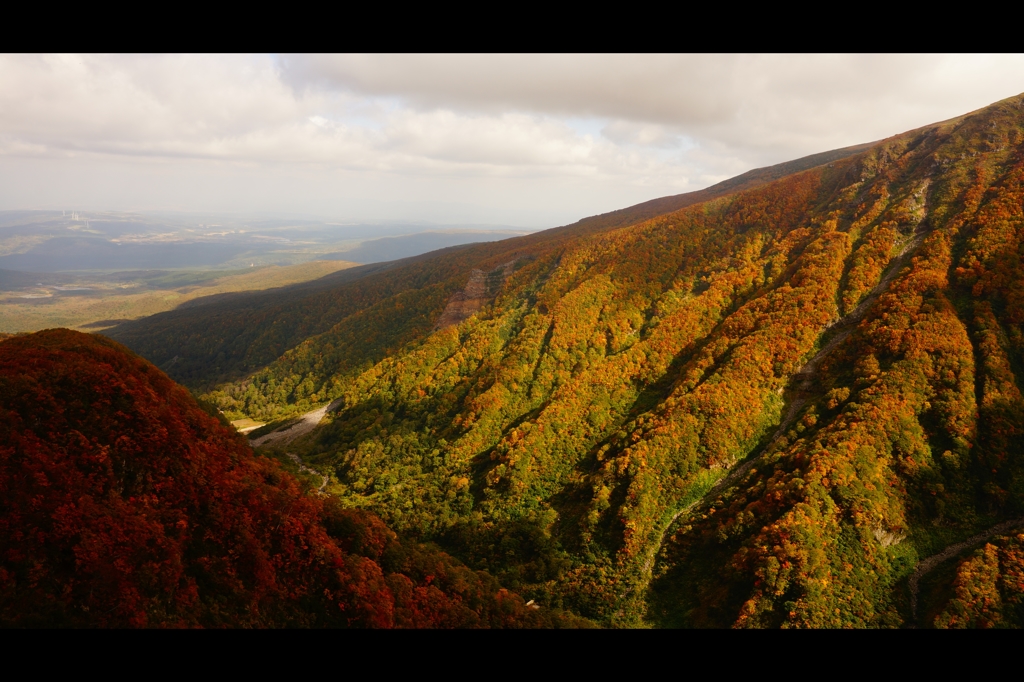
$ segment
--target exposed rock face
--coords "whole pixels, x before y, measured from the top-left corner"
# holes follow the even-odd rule
[[[498,291],[505,281],[513,272],[516,261],[514,260],[503,264],[488,272],[477,269],[472,270],[469,280],[463,290],[454,294],[450,299],[446,307],[434,327],[435,331],[457,324],[467,319],[495,297]]]
[[[327,405],[306,413],[299,418],[297,422],[287,428],[280,429],[251,440],[250,444],[254,447],[277,442],[281,444],[286,444],[311,431],[319,424],[327,413],[335,410],[344,403],[343,399],[337,399]]]

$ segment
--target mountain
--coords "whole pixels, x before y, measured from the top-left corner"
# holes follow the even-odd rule
[[[518,232],[491,230],[459,230],[447,232],[428,232],[377,239],[363,242],[354,248],[342,252],[325,254],[319,257],[325,260],[343,260],[366,264],[397,260],[415,256],[447,247],[479,242],[487,242],[505,239],[523,234],[522,230]]]
[[[364,224],[238,215],[217,215],[164,212],[144,215],[134,213],[41,211],[0,211],[0,270],[46,273],[44,279],[69,271],[87,275],[92,271],[120,271],[146,269],[187,269],[210,268],[228,270],[263,265],[295,265],[317,259],[353,260],[362,263],[396,260],[447,246],[500,239],[523,232],[512,227],[488,225],[447,225],[420,223],[384,222]]]
[[[765,169],[756,169],[703,190],[655,200],[582,220],[574,224],[502,241],[447,247],[423,255],[350,269],[315,281],[270,291],[216,296],[189,302],[188,307],[126,323],[103,332],[147,357],[176,380],[203,391],[222,381],[238,378],[265,366],[309,338],[328,332],[344,340],[345,354],[330,371],[349,374],[366,369],[406,343],[429,333],[451,296],[464,289],[473,269],[492,269],[505,262],[550,257],[577,238],[630,225],[704,201],[767,183],[785,175],[856,154],[864,145],[809,156]],[[261,418],[296,412],[310,407],[311,401],[300,397],[297,401],[280,400]],[[351,251],[334,255],[353,258]],[[201,305],[204,311],[191,309]]]
[[[147,362],[106,338],[64,330],[51,330],[0,341],[0,622],[3,626],[140,627],[521,627],[586,626],[586,621],[531,607],[486,574],[472,571],[439,551],[401,541],[372,514],[339,506],[334,500],[309,493],[275,461],[256,455],[225,421],[208,414],[188,393]]]
[[[964,116],[872,143],[759,170],[697,193],[665,198],[524,237],[451,249],[362,271],[358,267],[309,285],[168,313],[116,329],[112,334],[198,389],[231,416],[281,421],[330,402],[336,407],[320,427],[288,447],[334,478],[327,490],[347,506],[369,509],[403,535],[429,541],[527,597],[615,626],[758,627],[1024,626],[1020,527],[1024,527],[1024,246],[1024,98],[1017,96]]]
[[[230,271],[134,271],[82,273],[34,273],[0,270],[0,330],[8,332],[27,332],[60,327],[95,330],[111,327],[129,320],[180,307],[196,299],[209,302],[215,294],[274,288],[313,280],[357,264],[343,261],[326,261],[316,260],[290,266],[259,266]]]

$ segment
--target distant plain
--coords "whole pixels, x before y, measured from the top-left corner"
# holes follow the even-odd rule
[[[300,219],[167,213],[151,214],[65,211],[0,211],[0,332],[15,333],[58,327],[97,331],[131,320],[176,308],[182,304],[215,294],[266,289],[309,281],[355,265],[394,260],[460,244],[498,240],[526,233],[514,227],[475,225],[437,225],[426,223],[345,223]]]
[[[85,331],[98,331],[125,321],[174,309],[184,303],[215,294],[273,288],[312,280],[357,264],[344,261],[312,261],[288,266],[267,265],[232,271],[130,271],[110,273],[25,273],[0,270],[0,332],[23,332],[51,328],[64,327]]]

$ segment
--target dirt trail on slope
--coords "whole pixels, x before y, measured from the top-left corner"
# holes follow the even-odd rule
[[[978,545],[996,535],[1001,534],[1018,527],[1024,527],[1024,517],[1005,521],[994,526],[963,541],[949,545],[940,552],[920,562],[909,580],[912,619],[914,623],[912,627],[916,625],[919,587],[919,580],[940,564],[968,549]]]
[[[831,339],[800,369],[792,377],[799,382],[792,390],[793,397],[785,416],[766,445],[713,485],[704,495],[676,512],[660,533],[645,562],[643,573],[648,583],[655,559],[663,544],[665,537],[680,516],[727,487],[747,473],[767,450],[787,431],[810,398],[814,396],[820,367],[823,360],[849,336],[863,319],[882,293],[886,291],[895,277],[909,261],[928,233],[922,221],[912,237],[890,261],[887,272],[855,309],[831,325],[826,331],[834,330]]]
[[[252,448],[267,444],[277,443],[286,444],[311,431],[316,427],[327,413],[334,410],[342,403],[343,399],[339,398],[327,405],[302,415],[296,423],[286,429],[275,431],[250,441]]]

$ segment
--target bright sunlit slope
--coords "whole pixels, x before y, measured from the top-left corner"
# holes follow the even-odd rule
[[[640,207],[519,240],[456,250],[356,281],[351,287],[397,286],[245,379],[210,395],[223,409],[268,420],[338,399],[330,423],[288,447],[337,477],[330,491],[352,505],[372,509],[399,530],[432,540],[544,605],[559,605],[612,625],[798,627],[1021,625],[1021,542],[1012,532],[1024,519],[1024,267],[1024,98],[1015,97],[965,116],[893,137],[841,158],[646,219]]]
[[[588,218],[568,226],[489,243],[453,247],[394,262],[363,266],[292,289],[207,301],[202,310],[182,309],[123,324],[106,332],[159,365],[175,379],[195,388],[207,389],[224,380],[238,378],[268,364],[310,337],[329,332],[321,341],[331,347],[319,374],[352,376],[408,342],[430,333],[451,296],[465,287],[473,269],[491,270],[513,260],[520,266],[531,259],[550,258],[575,239],[635,223],[703,201],[764,184],[785,175],[846,157],[864,148],[854,147],[811,156],[768,168],[754,170],[701,191],[662,198],[617,211]],[[267,409],[248,408],[264,419],[301,411],[324,397],[324,390],[293,392],[294,385],[276,386]]]
[[[232,417],[277,420],[337,400],[327,424],[287,446],[333,476],[329,490],[349,505],[372,509],[399,531],[430,540],[545,606],[561,606],[611,625],[803,627],[1021,625],[1021,541],[1012,532],[1024,519],[1024,267],[1024,98],[1015,97],[964,116],[785,169],[760,171],[753,181],[653,202],[527,237],[447,250],[374,270],[355,268],[273,295],[251,295],[251,307],[215,305],[158,315],[115,331],[136,348],[210,386],[229,369],[246,376],[207,395]]]

